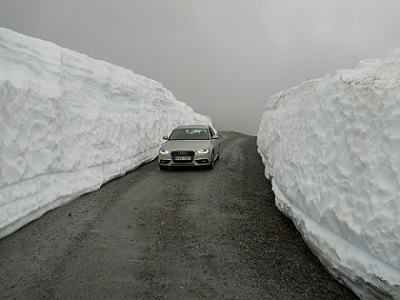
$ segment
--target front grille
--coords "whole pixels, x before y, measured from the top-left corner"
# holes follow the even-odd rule
[[[178,151],[174,151],[171,153],[172,159],[174,162],[181,163],[190,163],[193,161],[194,155],[195,154],[194,151],[180,150]]]
[[[191,151],[181,150],[179,151],[174,151],[172,152],[172,156],[194,156],[194,151]]]

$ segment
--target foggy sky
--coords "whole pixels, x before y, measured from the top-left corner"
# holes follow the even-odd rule
[[[231,130],[256,135],[266,100],[270,96],[282,90],[298,85],[305,80],[321,77],[330,70],[354,68],[359,60],[372,57],[382,57],[400,46],[400,1],[392,0],[189,0],[67,0],[1,0],[0,5],[0,26],[31,36],[53,42],[59,45],[129,69],[136,73],[161,82],[180,101],[185,102],[197,112],[211,116],[217,130]]]

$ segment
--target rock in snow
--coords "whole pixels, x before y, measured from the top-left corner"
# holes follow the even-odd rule
[[[22,35],[9,30],[0,28],[0,232],[0,238],[14,231],[47,211],[90,191],[97,189],[105,182],[123,174],[156,157],[161,138],[179,124],[211,124],[211,119],[196,113],[184,103],[176,100],[172,94],[159,83],[117,66],[91,58],[48,42]]]
[[[292,220],[312,250],[331,273],[350,288],[362,299],[400,299],[400,68],[400,49],[383,58],[362,60],[354,70],[341,70],[326,74],[323,78],[305,82],[299,86],[271,96],[267,101],[258,134],[258,148],[264,162],[266,177],[271,178],[277,207]]]

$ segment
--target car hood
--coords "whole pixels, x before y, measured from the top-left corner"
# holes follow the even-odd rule
[[[171,140],[173,141],[168,141],[164,143],[161,147],[166,150],[172,151],[179,150],[194,150],[192,151],[203,149],[210,147],[210,140]]]

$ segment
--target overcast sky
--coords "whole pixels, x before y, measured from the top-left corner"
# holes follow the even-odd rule
[[[390,0],[159,0],[0,0],[0,27],[8,28],[21,33],[53,42],[59,45],[129,69],[138,74],[157,80],[173,93],[178,100],[185,102],[197,112],[211,116],[217,130],[231,130],[256,135],[266,99],[270,96],[282,90],[298,85],[305,80],[322,77],[328,71],[346,68],[354,68],[358,61],[365,58],[386,56],[390,51],[400,47],[400,1]]]

